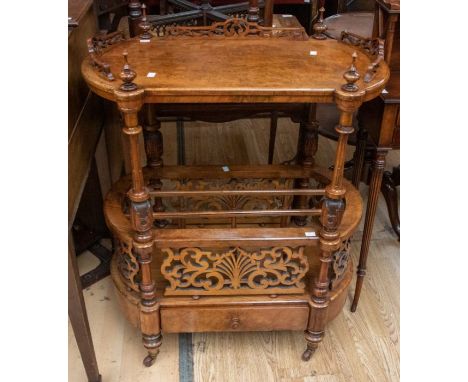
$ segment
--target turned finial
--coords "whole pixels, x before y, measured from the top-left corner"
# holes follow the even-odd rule
[[[148,40],[146,39],[151,39],[152,35],[148,32],[151,28],[151,24],[147,21],[146,9],[146,5],[144,4],[143,3],[141,7],[142,11],[142,21],[138,24],[139,28],[144,32],[140,34],[140,38],[143,39]]]
[[[341,86],[342,90],[353,92],[357,91],[359,89],[355,82],[359,81],[360,75],[357,71],[355,64],[356,62],[357,54],[355,51],[352,55],[352,61],[351,65],[348,70],[344,73],[343,77],[348,82],[345,84]]]
[[[259,13],[258,0],[250,0],[249,3],[249,7],[248,11],[247,20],[248,22],[252,22],[256,23],[259,22]]]
[[[132,91],[137,89],[137,85],[136,84],[132,82],[136,77],[137,76],[136,72],[132,69],[131,68],[128,62],[128,52],[124,50],[123,54],[124,60],[124,64],[121,72],[120,73],[120,77],[124,83],[120,86],[120,90],[127,91]]]
[[[323,33],[327,30],[328,26],[324,23],[324,17],[323,19],[325,8],[322,6],[319,10],[319,19],[313,26],[314,33],[312,36],[314,39],[323,40],[327,38],[325,34]]]

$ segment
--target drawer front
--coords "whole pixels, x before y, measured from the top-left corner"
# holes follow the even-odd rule
[[[307,324],[309,309],[307,306],[292,306],[277,304],[277,306],[261,306],[257,307],[247,306],[242,306],[234,308],[228,307],[161,308],[161,319],[162,331],[166,333],[197,332],[238,331],[262,331],[285,330],[304,330]]]

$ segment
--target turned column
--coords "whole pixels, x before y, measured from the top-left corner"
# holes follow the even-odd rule
[[[147,159],[147,163],[148,167],[156,171],[152,172],[149,179],[148,186],[154,191],[160,191],[162,187],[162,183],[160,179],[156,174],[157,169],[163,166],[163,161],[162,157],[163,153],[163,137],[160,129],[162,124],[157,119],[155,107],[151,104],[145,104],[141,113],[143,117],[144,129],[144,139],[145,151]],[[154,212],[160,212],[164,210],[161,198],[155,198],[153,208]],[[157,225],[165,225],[165,222],[161,221],[157,221]]]
[[[396,188],[400,185],[400,166],[393,168],[392,172],[386,170],[383,174],[381,189],[381,191],[385,199],[387,206],[389,217],[394,231],[397,235],[400,241],[400,226],[398,210],[398,196]]]
[[[297,156],[297,163],[300,163],[306,169],[310,169],[314,166],[315,160],[314,158],[318,147],[318,134],[319,124],[316,117],[317,104],[309,104],[307,107],[305,120],[300,122],[298,144],[296,158]],[[296,209],[308,209],[308,196],[295,196],[293,204]],[[310,187],[309,183],[311,179],[307,178],[302,178],[297,181],[297,188],[306,189]],[[298,216],[293,218],[296,225],[303,226],[307,223],[307,216]]]
[[[140,33],[140,29],[139,24],[141,22],[142,18],[142,6],[141,2],[137,1],[129,1],[128,8],[128,20],[130,37],[134,37],[138,35]]]
[[[268,27],[272,27],[273,23],[273,16],[274,0],[265,0],[264,3],[264,11],[263,22],[263,26]]]
[[[272,164],[273,162],[276,137],[278,121],[278,112],[274,110],[271,114],[270,123],[269,141],[268,160],[268,164]]]
[[[143,362],[145,366],[150,366],[154,361],[159,351],[162,341],[159,310],[160,306],[156,299],[155,286],[151,273],[151,266],[153,247],[153,218],[149,192],[144,181],[140,156],[140,140],[142,133],[142,128],[138,122],[138,113],[143,104],[143,90],[138,89],[136,85],[132,82],[136,75],[127,62],[127,52],[124,53],[125,64],[120,76],[124,83],[114,92],[119,109],[122,113],[124,122],[123,132],[129,152],[132,182],[132,186],[128,194],[130,201],[130,218],[133,230],[132,241],[133,251],[138,261],[140,269],[140,325],[144,345],[148,352]]]
[[[357,278],[353,302],[351,308],[352,313],[356,311],[366,271],[366,266],[369,248],[378,201],[385,164],[385,159],[388,152],[388,149],[377,148],[374,159],[371,165],[371,176],[365,220],[358,268],[357,271]]]
[[[259,21],[259,11],[258,0],[249,0],[249,8],[247,17],[247,21],[252,22],[258,23]]]
[[[343,186],[344,166],[346,149],[348,137],[353,131],[352,120],[354,111],[358,105],[354,103],[343,102],[337,101],[341,113],[339,126],[335,128],[339,135],[335,159],[332,181],[326,188],[325,198],[322,205],[321,223],[322,227],[319,233],[319,244],[321,253],[320,258],[320,267],[318,275],[315,278],[311,287],[310,311],[308,325],[305,331],[305,338],[307,343],[307,347],[302,356],[303,361],[308,361],[316,350],[324,335],[324,331],[327,320],[329,301],[329,270],[333,255],[340,248],[341,242],[339,231],[338,231],[345,208],[345,189]]]

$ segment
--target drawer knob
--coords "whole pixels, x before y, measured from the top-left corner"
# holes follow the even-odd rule
[[[239,327],[240,323],[240,319],[237,317],[235,317],[231,319],[231,328],[233,329],[237,329]]]

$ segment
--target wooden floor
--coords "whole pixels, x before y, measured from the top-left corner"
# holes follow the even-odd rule
[[[159,356],[152,368],[145,368],[142,364],[145,352],[139,331],[130,326],[120,314],[110,278],[102,280],[84,291],[98,363],[104,382],[179,381],[183,382],[236,381],[327,382],[398,381],[400,344],[399,323],[399,243],[390,226],[382,195],[379,202],[373,237],[369,252],[368,271],[357,312],[353,314],[349,310],[354,284],[354,280],[343,312],[327,327],[325,339],[309,363],[301,362],[301,355],[306,345],[302,332],[211,333],[179,335],[175,334],[165,335]],[[186,146],[187,164],[199,164],[266,163],[269,120],[244,120],[226,124],[190,123],[186,129]],[[285,119],[279,122],[274,163],[290,159],[294,154],[299,126]],[[87,381],[72,330],[69,325],[69,382]],[[176,164],[175,124],[165,124],[162,129],[165,141],[165,164]],[[335,143],[321,137],[316,159],[319,165],[327,167],[332,163]],[[96,261],[89,253],[79,256],[80,273],[95,267]],[[363,221],[353,239],[352,248],[353,260],[357,264]],[[391,152],[388,157],[388,169],[399,163],[399,152]],[[366,202],[367,186],[361,184],[361,194]],[[351,158],[353,147],[348,149],[348,158]],[[211,145],[201,144],[201,137]]]

